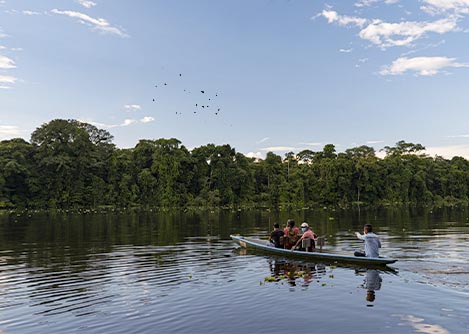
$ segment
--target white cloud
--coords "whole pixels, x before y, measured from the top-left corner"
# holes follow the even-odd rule
[[[119,126],[127,126],[137,123],[137,121],[133,119],[125,119],[123,123]]]
[[[96,6],[96,3],[92,1],[84,0],[74,0],[78,3],[83,6],[87,8],[92,8],[90,7]]]
[[[383,67],[380,72],[381,75],[398,75],[403,74],[409,71],[414,72],[418,75],[425,76],[431,76],[437,74],[446,68],[457,67],[469,67],[469,63],[458,63],[455,58],[441,57],[420,57],[410,58],[402,57],[395,60],[391,65]]]
[[[352,52],[353,49],[339,49],[339,52],[344,53],[348,53]]]
[[[125,119],[122,123],[118,124],[109,124],[96,122],[88,120],[81,120],[79,119],[80,122],[88,123],[93,125],[99,128],[110,129],[112,128],[125,127],[142,123],[144,124],[147,123],[152,122],[156,119],[150,116],[146,116],[139,120],[133,119]]]
[[[153,117],[149,116],[147,116],[143,117],[140,121],[142,123],[146,123],[153,122],[155,119]]]
[[[17,127],[18,126],[4,125],[0,125],[0,138],[3,139],[11,138],[17,136],[21,135],[22,132],[24,132]]]
[[[420,21],[409,21],[394,23],[385,22],[379,19],[370,20],[366,18],[342,15],[338,14],[335,10],[325,9],[317,16],[322,16],[327,19],[328,23],[333,24],[337,24],[341,26],[353,26],[361,28],[359,35],[360,38],[366,40],[383,49],[395,46],[407,46],[429,33],[445,34],[446,33],[459,30],[457,17],[453,15],[433,22]],[[341,52],[346,52],[348,49],[341,49]]]
[[[465,134],[463,135],[459,135],[447,136],[450,138],[469,138],[469,134]]]
[[[126,111],[130,112],[137,111],[141,110],[141,106],[136,104],[133,104],[129,105],[124,105],[124,107],[126,110]]]
[[[371,140],[369,141],[367,141],[366,144],[371,145],[376,144],[380,144],[385,142],[381,140],[374,140],[376,141]]]
[[[13,87],[10,86],[0,85],[0,89],[7,90],[7,89],[11,89]]]
[[[0,75],[0,84],[14,84],[16,82],[17,78],[10,76]]]
[[[55,14],[68,16],[76,19],[81,23],[90,26],[94,29],[99,31],[103,33],[113,34],[122,37],[129,37],[126,33],[118,28],[111,26],[108,21],[102,18],[94,18],[82,13],[74,11],[61,11],[57,9],[52,9],[51,12]]]
[[[340,16],[337,12],[330,10],[323,10],[321,14],[319,15],[321,15],[327,19],[328,23],[336,23],[340,25],[341,26],[347,26],[351,25],[360,27],[364,26],[367,22],[367,19],[356,17],[341,15]]]
[[[459,145],[438,146],[430,147],[426,147],[425,153],[431,156],[435,156],[436,155],[441,156],[447,159],[450,159],[456,156],[465,157],[463,158],[469,159],[469,144],[463,144]]]
[[[449,12],[453,12],[459,14],[469,14],[469,0],[423,0],[421,1],[426,4],[420,8],[428,13],[433,14],[439,14]]]
[[[5,56],[1,55],[0,56],[0,69],[9,69],[16,68],[15,62],[11,59]]]
[[[306,142],[304,143],[300,143],[300,145],[315,146],[322,146],[323,144],[319,142]]]
[[[267,152],[277,152],[292,151],[296,149],[294,147],[284,146],[274,146],[270,147],[263,148],[260,150]]]
[[[427,33],[434,33],[443,34],[449,32],[458,30],[456,18],[446,18],[431,22],[410,22],[391,23],[383,22],[379,20],[375,20],[365,28],[360,31],[359,34],[360,38],[367,40],[374,44],[384,48],[395,46],[405,46],[410,44],[424,36]]]
[[[369,7],[377,3],[382,2],[383,2],[388,5],[397,3],[401,0],[360,0],[353,5],[360,8],[363,7]]]
[[[42,13],[29,10],[23,10],[21,13],[25,15],[33,16],[34,15],[41,15]]]
[[[355,7],[359,7],[359,8],[363,7],[367,7],[371,6],[380,1],[381,0],[360,0],[354,4]]]
[[[263,143],[269,140],[270,138],[271,137],[267,137],[263,138],[260,140],[255,143],[257,144]]]
[[[257,160],[264,158],[263,157],[262,153],[260,152],[250,152],[244,155],[249,158],[255,158]]]

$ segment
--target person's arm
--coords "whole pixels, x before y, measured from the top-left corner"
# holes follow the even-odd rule
[[[364,235],[362,235],[358,232],[355,232],[355,236],[356,235],[358,239],[363,240],[365,240]]]
[[[298,240],[294,246],[292,246],[291,250],[292,252],[295,248],[296,250],[296,248],[304,237],[304,233]]]

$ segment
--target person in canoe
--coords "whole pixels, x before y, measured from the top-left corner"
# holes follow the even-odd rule
[[[306,251],[307,252],[313,252],[315,249],[315,240],[317,236],[310,228],[308,224],[305,222],[301,224],[301,228],[303,233],[299,239],[291,249],[293,251],[301,242],[302,246],[301,249]]]
[[[292,218],[287,221],[287,227],[284,228],[284,248],[287,249],[291,249],[293,245],[295,245],[299,238],[299,229],[295,226],[295,222]]]
[[[277,248],[283,248],[284,242],[284,235],[285,235],[284,231],[280,229],[280,227],[278,223],[275,223],[274,225],[274,229],[271,233],[269,239],[270,242]]]
[[[381,248],[381,243],[379,238],[376,234],[372,232],[372,224],[364,224],[364,233],[363,235],[358,232],[355,233],[358,239],[363,240],[365,244],[364,251],[355,251],[354,255],[364,257],[379,257],[379,248]]]

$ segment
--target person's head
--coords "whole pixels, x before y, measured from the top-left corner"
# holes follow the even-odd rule
[[[375,291],[371,290],[368,290],[367,293],[366,300],[370,302],[373,302],[375,299]]]
[[[288,227],[293,228],[295,225],[295,221],[293,219],[289,219],[287,222],[287,226],[290,226]]]
[[[364,231],[365,233],[369,233],[372,232],[372,225],[370,224],[365,224],[364,227]]]
[[[274,226],[274,228],[278,229],[280,227],[278,223],[276,223],[272,226]]]
[[[309,229],[309,225],[305,222],[304,221],[301,225],[301,228],[303,232],[304,232]]]

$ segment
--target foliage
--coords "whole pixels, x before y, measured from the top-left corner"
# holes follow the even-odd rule
[[[298,153],[288,152],[283,158],[269,151],[265,158],[257,160],[244,156],[229,145],[206,144],[189,151],[176,139],[140,140],[134,148],[120,149],[114,146],[111,134],[92,125],[74,120],[55,119],[37,128],[32,134],[30,143],[22,139],[0,141],[0,209],[25,208],[94,208],[103,206],[118,207],[220,207],[235,208],[239,207],[298,208],[322,206],[386,205],[417,204],[421,205],[467,203],[469,199],[469,161],[458,156],[450,160],[437,156],[433,158],[421,153],[425,149],[422,145],[400,141],[393,147],[385,146],[385,158],[378,158],[373,148],[364,146],[347,149],[344,153],[337,153],[334,145],[328,144],[320,151],[304,150]]]

